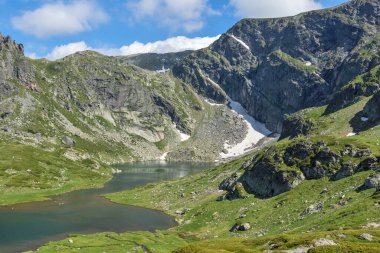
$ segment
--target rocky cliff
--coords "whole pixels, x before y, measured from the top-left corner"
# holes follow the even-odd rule
[[[1,37],[0,50],[1,55],[0,86],[0,126],[2,130],[0,135],[25,144],[51,146],[68,146],[81,155],[97,157],[109,162],[136,160],[151,160],[162,159],[215,161],[223,150],[223,144],[227,139],[237,143],[244,138],[246,124],[225,106],[212,106],[195,93],[193,89],[174,77],[170,73],[160,74],[142,69],[125,63],[114,57],[109,57],[89,51],[74,54],[57,61],[37,60],[27,59],[23,54],[23,46],[17,44],[9,37]],[[71,145],[66,145],[66,141],[69,137]],[[236,134],[233,129],[242,129]],[[73,157],[72,152],[68,156]]]
[[[280,132],[282,128],[283,116],[307,107],[323,105],[330,101],[333,94],[355,77],[368,71],[380,62],[379,51],[379,29],[380,3],[376,0],[354,0],[348,3],[335,8],[305,13],[292,17],[269,19],[245,19],[239,22],[207,49],[196,51],[174,67],[173,71],[175,75],[191,85],[203,95],[216,101],[226,102],[226,95],[239,102],[255,117],[266,124],[269,129]],[[215,82],[221,87],[222,91],[212,83]]]
[[[12,81],[16,81],[23,85],[35,90],[36,86],[33,69],[26,60],[23,55],[23,44],[18,44],[8,36],[4,37],[0,32],[0,67],[1,65],[0,74],[0,99],[5,97],[12,93],[17,87],[11,84]]]

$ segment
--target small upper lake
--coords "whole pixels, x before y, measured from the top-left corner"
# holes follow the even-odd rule
[[[114,166],[123,172],[115,175],[102,189],[80,190],[57,196],[47,201],[0,207],[0,253],[7,253],[20,252],[37,248],[50,241],[62,239],[71,234],[84,234],[100,232],[153,231],[159,229],[166,229],[176,225],[175,220],[161,212],[148,209],[116,204],[104,199],[101,195],[125,190],[144,185],[148,183],[174,179],[190,175],[209,166],[205,164],[152,162],[141,162]]]

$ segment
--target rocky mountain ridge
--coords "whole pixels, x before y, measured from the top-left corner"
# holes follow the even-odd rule
[[[245,123],[225,106],[212,107],[189,87],[169,74],[159,74],[141,69],[121,62],[116,57],[109,57],[88,51],[74,54],[57,61],[31,60],[23,56],[22,47],[8,37],[3,39],[1,52],[3,68],[1,74],[3,97],[0,102],[1,124],[8,135],[12,134],[15,138],[38,133],[39,138],[53,145],[60,142],[59,138],[67,136],[76,141],[78,148],[86,152],[90,143],[109,145],[118,144],[120,160],[149,159],[158,159],[165,153],[173,154],[173,160],[205,160],[212,161],[218,158],[223,149],[223,143],[227,140],[238,141],[244,138]],[[112,158],[112,154],[103,154],[104,159]],[[232,132],[234,128],[243,130],[238,133]],[[215,131],[220,133],[216,139],[213,135]],[[184,136],[193,140],[185,142]],[[204,145],[199,142],[200,135]],[[98,156],[105,150],[99,151]]]
[[[191,85],[201,94],[216,101],[226,102],[226,95],[239,102],[258,120],[265,123],[271,131],[282,132],[283,115],[292,113],[304,108],[326,104],[332,99],[332,95],[355,77],[366,72],[378,64],[380,60],[379,51],[379,29],[380,3],[376,0],[354,0],[335,8],[304,13],[293,17],[270,19],[245,19],[239,22],[208,48],[193,53],[175,66],[173,70],[174,75]],[[218,84],[223,91],[215,87],[210,80]]]
[[[189,50],[185,51],[173,53],[166,53],[162,54],[154,53],[146,53],[134,55],[125,56],[121,56],[117,57],[121,62],[129,63],[130,64],[135,65],[144,69],[155,71],[162,70],[162,68],[170,70],[174,65],[178,63],[187,56],[193,52]]]

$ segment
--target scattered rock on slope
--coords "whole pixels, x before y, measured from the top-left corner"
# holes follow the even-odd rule
[[[367,178],[364,183],[364,187],[369,189],[373,188],[377,188],[376,189],[380,187],[380,173],[378,173],[373,175],[372,175]]]
[[[76,143],[75,140],[74,140],[71,138],[67,136],[64,136],[62,140],[62,143],[68,147],[74,147]]]

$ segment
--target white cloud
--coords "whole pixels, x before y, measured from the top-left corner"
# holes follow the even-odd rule
[[[26,52],[25,55],[30,58],[33,59],[37,59],[38,58],[37,54],[32,52],[33,53]]]
[[[245,18],[269,18],[289,16],[298,14],[302,12],[323,8],[321,4],[314,0],[250,0],[230,0],[230,4],[235,8],[235,14],[240,17]]]
[[[76,1],[66,4],[62,2],[50,3],[44,5],[39,8],[32,11],[26,11],[20,16],[13,17],[11,21],[13,27],[25,33],[40,37],[47,37],[55,35],[69,34],[73,34],[85,31],[90,30],[99,24],[104,23],[108,20],[108,15],[93,2],[92,1],[81,1]]]
[[[176,52],[188,50],[195,50],[207,47],[220,37],[219,36],[211,37],[201,37],[189,38],[181,36],[174,37],[163,41],[159,41],[143,44],[144,43],[135,42],[130,45],[121,47],[120,49],[121,55],[128,55],[140,53],[161,53]]]
[[[91,50],[91,48],[89,48],[85,42],[81,41],[82,42],[70,43],[65,45],[57,46],[52,50],[52,52],[47,55],[46,58],[52,60],[59,59],[71,54],[78,52],[87,50]]]
[[[137,41],[129,45],[125,45],[120,48],[94,48],[87,45],[84,41],[73,43],[71,43],[55,47],[52,52],[44,57],[50,60],[54,60],[62,58],[73,53],[82,51],[91,50],[107,55],[115,56],[116,55],[128,55],[146,53],[159,53],[178,52],[188,50],[195,50],[207,47],[220,37],[219,35],[214,37],[201,37],[189,38],[181,36],[171,38],[161,41],[151,42],[145,44]],[[36,55],[30,54],[34,56]]]
[[[211,8],[207,3],[207,0],[134,0],[129,2],[127,6],[137,20],[142,20],[147,19],[152,20],[163,26],[168,27],[173,30],[177,30],[182,29],[186,32],[193,32],[202,29],[204,25],[204,17],[208,15],[219,15],[219,13]]]

